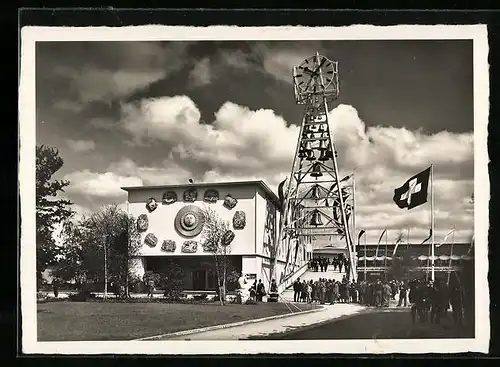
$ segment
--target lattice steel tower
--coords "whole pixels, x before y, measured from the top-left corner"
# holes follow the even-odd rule
[[[354,222],[354,189],[348,177],[343,178],[339,177],[337,156],[328,118],[328,104],[337,100],[339,92],[338,62],[331,61],[318,53],[304,60],[300,66],[293,68],[293,80],[296,103],[304,106],[304,110],[296,150],[290,175],[285,186],[282,219],[280,227],[278,248],[287,249],[287,259],[283,278],[279,280],[281,285],[294,272],[296,267],[293,258],[307,244],[323,236],[335,237],[344,242],[347,250],[347,257],[350,263],[350,279],[356,281],[357,276],[355,251],[351,234],[350,223]],[[274,268],[276,271],[276,259]]]

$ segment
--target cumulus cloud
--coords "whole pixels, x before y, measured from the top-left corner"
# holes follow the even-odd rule
[[[201,123],[199,108],[187,95],[144,100],[122,105],[121,127],[132,137],[135,145],[161,144],[166,150],[166,160],[143,167],[127,157],[112,163],[106,173],[79,172],[72,175],[77,189],[92,195],[115,195],[121,186],[147,184],[170,184],[183,183],[192,177],[205,182],[249,180],[263,180],[276,192],[277,185],[289,174],[300,128],[287,122],[271,110],[254,110],[229,102],[223,103],[210,124]],[[392,201],[393,191],[409,178],[434,163],[435,170],[436,239],[454,225],[465,239],[470,235],[474,216],[468,199],[473,190],[473,134],[456,134],[444,131],[430,136],[424,132],[390,127],[366,127],[353,106],[341,105],[331,111],[329,115],[333,137],[339,154],[340,175],[344,176],[356,170],[356,183],[357,227],[367,229],[369,241],[376,241],[381,231],[387,226],[394,233],[409,227],[415,242],[427,237],[430,225],[429,204],[408,211],[399,209]]]
[[[95,144],[93,140],[70,140],[72,139],[66,141],[68,145],[73,151],[78,152],[85,152],[93,150],[95,148]]]
[[[200,165],[206,165],[221,175],[254,175],[257,171],[264,175],[277,172],[290,165],[290,151],[294,149],[298,132],[298,126],[288,126],[282,117],[276,115],[273,111],[263,109],[255,111],[227,101],[215,114],[215,121],[211,124],[200,124],[200,112],[192,100],[186,96],[175,96],[141,101],[138,105],[130,104],[123,106],[123,128],[132,135],[138,144],[152,143],[156,141],[167,142],[172,146],[172,151],[183,163],[190,162]]]
[[[142,166],[138,165],[129,158],[123,158],[118,161],[111,163],[108,168],[108,172],[113,172],[123,177],[127,177],[131,179],[141,179],[144,185],[165,185],[173,183],[187,183],[188,179],[192,177],[192,173],[188,170],[172,161],[173,160],[167,160],[155,166]]]
[[[122,176],[112,172],[98,173],[87,170],[76,171],[65,176],[64,179],[69,180],[72,184],[65,190],[69,194],[74,194],[85,195],[91,197],[110,199],[116,199],[123,198],[124,192],[119,188],[123,186],[139,186],[143,184],[142,178],[131,176]]]

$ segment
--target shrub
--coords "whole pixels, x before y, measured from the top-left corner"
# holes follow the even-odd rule
[[[183,284],[182,280],[174,279],[164,279],[161,284],[163,289],[164,289],[164,297],[175,300],[182,298],[183,292]]]
[[[48,297],[48,293],[46,292],[38,291],[37,294],[37,301],[44,300],[46,300]]]
[[[207,299],[207,294],[202,294],[198,295],[194,295],[193,298],[193,299],[198,301],[202,301]]]
[[[78,292],[79,293],[69,295],[69,297],[68,297],[70,301],[81,302],[85,302],[91,299],[93,299],[95,298],[95,294],[94,294],[88,290],[82,290]]]
[[[136,277],[131,277],[129,280],[129,291],[133,293],[140,293],[144,292],[146,288],[144,283],[143,282],[140,278],[141,277],[134,276]]]

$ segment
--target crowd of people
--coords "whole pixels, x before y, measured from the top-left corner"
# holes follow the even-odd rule
[[[340,274],[344,269],[348,274],[349,266],[349,261],[341,254],[331,259],[320,257],[316,257],[308,261],[308,269],[317,272],[326,272],[329,265],[333,266],[334,271],[338,271]]]
[[[457,283],[450,283],[439,280],[433,282],[425,277],[407,282],[399,280],[384,280],[378,279],[371,281],[364,280],[353,282],[347,275],[343,276],[341,281],[333,279],[327,279],[325,273],[325,277],[309,281],[298,279],[293,283],[294,302],[302,302],[326,304],[347,303],[354,303],[374,307],[389,307],[391,303],[397,307],[410,307],[413,322],[420,321],[430,321],[438,324],[442,318],[446,317],[450,309],[455,323],[462,325],[464,318],[464,306],[463,291]],[[326,272],[329,265],[333,265],[333,270],[341,272],[343,268],[348,273],[349,265],[347,260],[341,255],[331,260],[324,258],[313,258],[309,263],[309,268],[313,271]],[[266,290],[261,280],[255,280],[249,289],[249,297],[259,303],[266,294]],[[270,287],[270,295],[276,295],[273,301],[277,301],[277,288],[274,278]],[[240,279],[240,288],[243,289],[246,282],[243,273]]]
[[[392,300],[395,307],[410,307],[413,322],[419,320],[423,322],[427,320],[438,324],[442,318],[447,316],[447,312],[451,309],[454,322],[460,325],[463,321],[463,298],[461,288],[456,285],[448,285],[442,281],[433,282],[425,279],[417,279],[407,282],[396,280],[384,281],[380,280],[352,282],[344,275],[341,281],[331,279],[321,278],[315,281],[311,280],[307,281],[298,279],[293,283],[294,302],[304,302],[325,304],[346,303],[356,303],[367,306],[378,307],[389,307]]]

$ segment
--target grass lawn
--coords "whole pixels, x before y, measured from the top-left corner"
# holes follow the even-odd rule
[[[276,315],[285,314],[290,312],[286,305],[282,303],[260,303],[256,305],[249,305],[229,304],[222,306],[216,303],[202,304],[133,303],[64,302],[45,302],[37,305],[38,341],[86,341],[109,340],[128,340],[203,327],[230,323]],[[302,310],[307,310],[317,307],[312,305],[298,304]],[[294,312],[299,310],[291,307]]]

